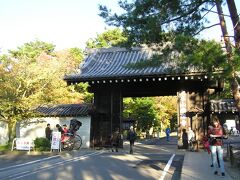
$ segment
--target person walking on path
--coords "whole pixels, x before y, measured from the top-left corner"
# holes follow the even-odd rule
[[[217,154],[218,152],[218,156],[220,165],[221,175],[224,176],[225,176],[224,162],[223,159],[223,150],[222,145],[223,147],[223,140],[222,142],[223,136],[223,130],[222,126],[221,126],[218,118],[216,117],[214,117],[213,120],[213,128],[211,132],[210,133],[210,137],[211,151],[213,160],[214,172],[215,175],[218,175],[218,171],[217,169],[218,165],[217,160]]]
[[[211,156],[211,165],[209,166],[213,167],[214,166],[213,163],[213,157],[211,151],[210,137],[211,131],[212,133],[213,126],[209,125],[211,126],[208,126],[208,131],[207,135],[208,141],[207,140],[208,144],[209,148],[208,146],[210,152],[209,153]],[[220,164],[218,156],[218,153],[216,152],[218,166],[220,169]]]
[[[133,154],[133,150],[134,142],[136,139],[136,132],[134,130],[133,126],[131,126],[127,136],[127,140],[129,140],[130,144],[130,154]]]
[[[171,131],[169,127],[167,127],[165,131],[166,135],[166,140],[169,141],[170,139],[170,133]]]
[[[45,129],[45,135],[48,140],[51,141],[52,133],[52,131],[50,127],[50,124],[48,123],[46,128]]]
[[[119,143],[121,138],[120,136],[119,129],[120,128],[116,128],[114,132],[111,137],[111,142],[112,152],[114,152],[114,148],[115,146],[115,151],[118,152]]]

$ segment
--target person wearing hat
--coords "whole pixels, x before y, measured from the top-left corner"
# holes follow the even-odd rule
[[[130,126],[130,129],[127,136],[127,140],[129,140],[130,144],[130,154],[133,154],[133,148],[134,142],[136,139],[136,132],[134,130],[133,126]]]

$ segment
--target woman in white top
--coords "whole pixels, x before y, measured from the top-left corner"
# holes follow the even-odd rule
[[[188,136],[189,150],[192,151],[194,150],[193,143],[194,140],[195,142],[195,135],[192,129],[191,128],[190,126],[188,129]]]

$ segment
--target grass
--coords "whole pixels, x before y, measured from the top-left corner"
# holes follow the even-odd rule
[[[7,143],[7,145],[0,145],[0,151],[5,151],[9,150],[10,147]]]

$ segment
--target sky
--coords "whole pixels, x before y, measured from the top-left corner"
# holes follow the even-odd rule
[[[104,21],[99,15],[98,5],[103,4],[111,8],[113,12],[117,12],[120,10],[117,4],[118,0],[0,0],[0,22],[1,26],[0,31],[0,53],[4,53],[11,49],[15,49],[25,43],[38,40],[54,44],[57,50],[65,49],[74,47],[85,48],[86,41],[91,38],[95,38],[97,35],[102,33],[109,28],[104,22]],[[221,34],[219,26],[208,30],[207,30],[202,33],[202,37],[206,39],[212,39],[221,40]],[[210,18],[213,23],[218,21],[218,17],[215,15],[211,15]],[[235,0],[235,2],[239,13],[240,11],[240,0]],[[230,36],[233,32],[230,28],[229,32]]]

